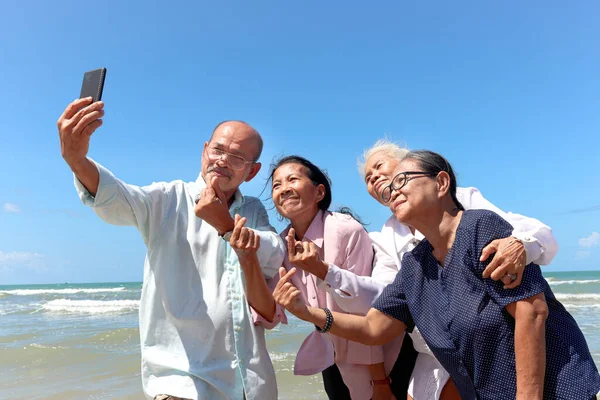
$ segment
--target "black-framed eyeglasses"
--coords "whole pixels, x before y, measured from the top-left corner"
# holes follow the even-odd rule
[[[391,199],[393,191],[399,190],[406,185],[409,180],[414,179],[420,177],[430,177],[437,176],[437,173],[431,173],[420,171],[405,171],[407,172],[402,172],[395,175],[390,184],[383,188],[381,192],[381,198],[384,203],[388,203]],[[418,176],[408,178],[411,175],[422,175]]]
[[[240,170],[244,168],[245,164],[250,163],[255,163],[255,160],[249,161],[241,156],[230,153],[221,149],[209,146],[206,146],[206,152],[207,156],[210,161],[214,162],[220,159],[224,158],[231,168],[236,170]]]

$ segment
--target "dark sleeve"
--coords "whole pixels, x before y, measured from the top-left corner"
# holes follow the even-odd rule
[[[522,283],[517,287],[513,289],[503,289],[504,284],[501,280],[495,281],[490,278],[483,279],[481,276],[484,270],[494,257],[490,257],[484,262],[479,261],[480,256],[483,248],[493,240],[506,238],[512,235],[513,227],[506,221],[494,212],[483,210],[478,210],[473,224],[469,224],[471,233],[475,243],[475,248],[472,254],[472,267],[475,271],[477,276],[484,280],[486,284],[488,292],[495,302],[503,307],[511,303],[528,298],[545,291],[548,286],[542,275],[540,267],[536,264],[532,263],[525,267]]]
[[[415,325],[411,314],[408,305],[402,284],[401,272],[399,272],[392,283],[386,286],[381,294],[374,303],[372,307],[385,314],[391,317],[401,321],[407,326],[407,331],[411,333]],[[403,261],[403,265],[407,256],[409,254],[405,254]]]

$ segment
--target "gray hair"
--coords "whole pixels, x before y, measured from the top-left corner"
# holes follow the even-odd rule
[[[373,155],[380,152],[397,159],[398,161],[402,160],[409,151],[406,147],[392,141],[387,138],[383,138],[378,140],[371,148],[365,150],[362,155],[357,161],[357,166],[360,176],[364,179],[365,175],[366,161]]]

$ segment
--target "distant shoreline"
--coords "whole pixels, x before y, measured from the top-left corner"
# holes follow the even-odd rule
[[[33,284],[29,283],[20,283],[6,284],[0,285],[0,287],[25,286],[32,287],[36,286],[59,285],[97,285],[134,284],[142,284],[142,281],[108,281],[106,282],[60,282],[38,283]],[[550,267],[542,267],[542,272],[544,275],[549,274],[555,274],[566,273],[571,274],[600,273],[600,269],[580,270],[551,270],[553,271],[546,270]]]

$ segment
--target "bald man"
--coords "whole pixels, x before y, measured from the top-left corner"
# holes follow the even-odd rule
[[[265,346],[264,329],[270,329],[286,316],[276,307],[265,281],[276,274],[285,254],[284,243],[269,222],[266,210],[257,198],[242,195],[238,186],[255,177],[262,165],[258,162],[262,149],[262,139],[255,129],[242,121],[227,121],[219,124],[203,147],[201,173],[195,182],[161,182],[141,187],[128,184],[116,178],[109,170],[87,157],[91,135],[102,123],[104,104],[88,98],[77,100],[68,105],[57,124],[59,133],[62,155],[74,174],[76,188],[83,203],[91,207],[98,216],[110,224],[136,226],[147,247],[139,314],[142,364],[142,383],[147,399],[278,399],[274,370]]]

